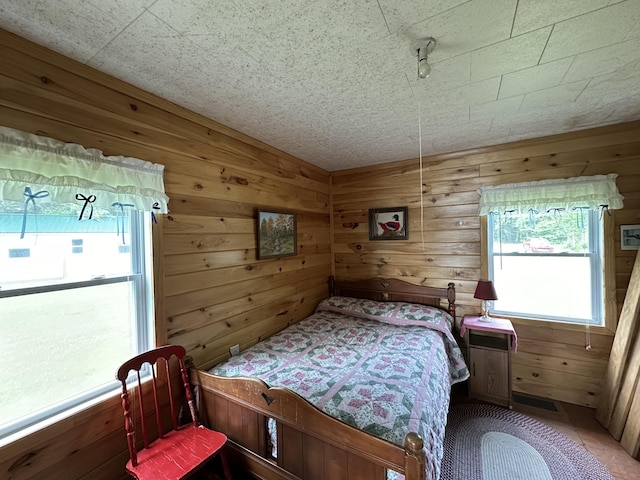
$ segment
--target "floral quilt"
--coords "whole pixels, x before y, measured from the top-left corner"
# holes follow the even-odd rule
[[[350,425],[402,446],[408,431],[416,431],[424,441],[427,458],[427,479],[434,480],[439,478],[451,384],[468,379],[469,373],[460,350],[451,333],[452,316],[436,308],[401,302],[378,302],[347,297],[332,297],[321,302],[314,314],[212,369],[212,373],[225,376],[251,376],[260,378],[270,386],[288,387],[326,413]]]

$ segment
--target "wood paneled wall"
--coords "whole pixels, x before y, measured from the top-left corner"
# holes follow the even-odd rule
[[[481,221],[477,215],[479,196],[476,191],[480,186],[588,175],[618,173],[617,185],[625,200],[625,208],[614,212],[606,240],[613,252],[614,273],[608,280],[609,291],[617,293],[612,311],[620,311],[629,280],[635,251],[620,251],[620,224],[640,224],[640,122],[625,124],[433,157],[423,158],[423,185],[420,186],[418,159],[332,173],[332,192],[335,268],[336,276],[341,279],[357,279],[372,276],[400,278],[418,284],[445,286],[452,280],[456,282],[459,318],[466,314],[477,314],[481,303],[473,298],[476,282],[487,270],[482,254]],[[590,328],[592,350],[585,350],[585,328],[580,326],[514,319],[518,335],[518,352],[513,358],[513,390],[588,406],[596,407],[612,342],[612,332],[604,328]],[[405,241],[368,241],[368,208],[409,206],[409,239]]]
[[[459,316],[477,312],[479,306],[472,293],[482,270],[480,220],[476,215],[479,185],[615,172],[625,200],[625,210],[614,212],[615,224],[609,241],[615,241],[615,277],[618,305],[622,303],[631,272],[633,253],[619,251],[619,224],[640,223],[640,123],[635,123],[425,159],[424,185],[420,187],[417,159],[330,174],[298,159],[8,33],[0,30],[0,121],[2,125],[100,149],[108,155],[126,155],[164,164],[171,213],[153,227],[158,342],[183,343],[199,367],[206,368],[227,354],[229,346],[239,343],[243,348],[306,316],[326,294],[325,280],[332,268],[341,280],[370,276],[395,277],[418,283],[444,286],[453,279],[458,287]],[[0,448],[0,477],[15,480],[73,478],[91,480],[121,478],[127,456],[119,400],[114,396]],[[585,405],[595,405],[611,344],[610,332],[592,332],[592,351],[584,350],[584,331],[555,325],[518,322],[519,350],[514,359],[514,389]],[[298,211],[299,255],[280,260],[255,261],[254,209],[262,205]],[[368,242],[368,208],[409,205],[410,236],[408,241]],[[425,202],[421,221],[420,190]]]
[[[156,277],[156,331],[159,343],[184,344],[198,367],[206,368],[228,354],[229,346],[239,344],[243,348],[307,316],[327,293],[326,281],[331,269],[329,221],[329,173],[218,124],[6,32],[0,30],[0,125],[101,149],[105,154],[130,156],[165,165],[165,186],[170,199],[170,213],[153,226],[154,262]],[[0,477],[7,479],[112,479],[122,475],[127,456],[120,401],[116,396],[0,449]],[[271,207],[298,212],[298,255],[280,260],[256,260],[255,207]]]

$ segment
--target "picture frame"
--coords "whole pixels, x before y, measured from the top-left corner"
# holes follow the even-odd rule
[[[297,216],[295,212],[272,209],[257,209],[256,214],[256,226],[257,238],[256,255],[258,260],[291,256],[297,255]]]
[[[369,209],[369,240],[408,240],[408,207],[402,207],[378,208]]]
[[[621,250],[640,250],[640,225],[621,225]]]

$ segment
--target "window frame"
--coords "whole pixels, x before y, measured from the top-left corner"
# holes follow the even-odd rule
[[[616,227],[613,214],[609,211],[602,216],[602,251],[603,311],[603,326],[590,325],[589,328],[596,333],[607,335],[613,335],[617,327],[618,309],[616,295],[615,260],[615,231]],[[578,323],[562,322],[536,317],[524,317],[506,314],[500,316],[511,319],[517,324],[528,325],[536,327],[547,325],[563,330],[584,330],[584,324]],[[480,278],[489,278],[489,223],[487,215],[481,215],[480,220]],[[472,287],[475,288],[475,281]]]
[[[135,315],[134,342],[135,351],[131,356],[147,351],[155,346],[154,277],[153,239],[150,213],[131,210],[130,216],[131,274],[106,277],[98,277],[83,281],[77,281],[6,290],[0,290],[0,299],[5,298],[119,283],[131,282],[132,313]],[[119,392],[120,384],[115,378],[114,370],[114,379],[106,379],[104,384],[33,413],[18,420],[10,422],[0,428],[0,440],[14,435],[56,417],[62,416],[107,394],[115,394]]]

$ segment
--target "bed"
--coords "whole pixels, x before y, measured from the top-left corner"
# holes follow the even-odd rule
[[[455,310],[455,291],[453,282],[444,288],[418,286],[394,279],[373,279],[357,282],[336,282],[331,278],[329,282],[330,297],[320,303],[314,314],[207,371],[192,369],[191,380],[197,391],[201,421],[210,427],[226,433],[229,438],[231,463],[251,477],[270,479],[379,479],[436,480],[439,476],[451,384],[467,379],[469,373],[452,333]],[[441,299],[446,299],[447,307],[440,307]]]

